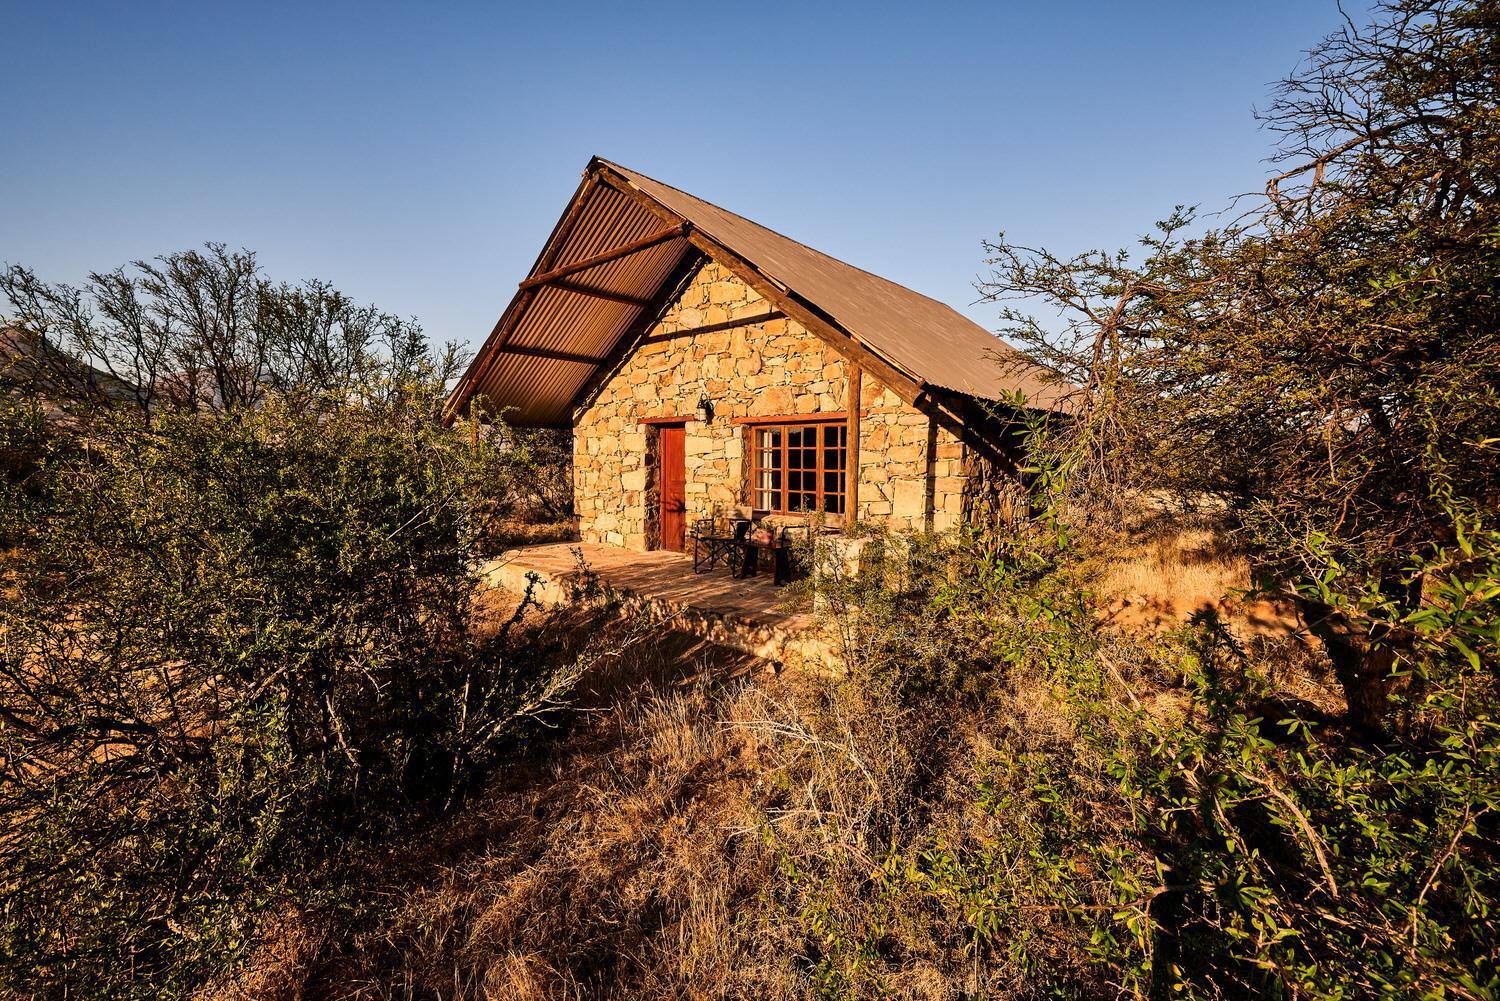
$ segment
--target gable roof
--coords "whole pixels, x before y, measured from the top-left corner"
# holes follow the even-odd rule
[[[507,417],[517,424],[568,424],[576,401],[615,358],[623,340],[640,333],[668,304],[685,272],[703,257],[713,257],[767,298],[772,305],[868,368],[909,403],[934,391],[1000,401],[1022,391],[1033,408],[1058,409],[1069,387],[1049,380],[1025,356],[947,305],[827,255],[729,211],[628,168],[595,157],[587,167],[583,181],[512,302],[450,396],[447,413],[452,417],[475,395],[482,395],[492,407],[514,408]]]

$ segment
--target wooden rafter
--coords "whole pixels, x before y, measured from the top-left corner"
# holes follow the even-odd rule
[[[523,280],[519,286],[522,291],[553,283],[558,280],[651,248],[663,243],[686,236],[692,227],[685,221],[681,221],[648,236],[570,264],[556,268]]]

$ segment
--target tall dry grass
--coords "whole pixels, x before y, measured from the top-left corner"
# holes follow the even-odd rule
[[[1113,544],[1096,553],[1091,560],[1091,584],[1097,592],[1101,613],[1117,626],[1161,631],[1178,628],[1194,616],[1210,612],[1225,619],[1240,635],[1307,640],[1307,634],[1291,603],[1254,594],[1250,563],[1214,513],[1183,514],[1153,509],[1139,513],[1118,535]]]
[[[924,697],[877,648],[943,659],[948,648],[910,623],[894,639],[863,613],[852,658],[864,667],[851,675],[775,674],[769,666],[658,625],[623,618],[605,627],[534,615],[523,625],[570,657],[580,645],[610,651],[580,683],[578,709],[562,729],[510,766],[453,817],[371,855],[368,892],[339,911],[288,915],[259,946],[250,965],[219,997],[405,999],[684,998],[967,997],[1115,996],[1109,968],[1090,953],[1091,916],[1114,913],[1100,853],[1117,850],[1120,866],[1150,868],[1150,856],[1129,839],[1131,805],[1104,760],[1112,736],[1098,732],[1109,711],[1069,699],[1056,672],[999,671],[976,696],[945,688]],[[1179,678],[1122,635],[1107,644],[1111,694],[1161,719],[1185,712]],[[1212,539],[1179,536],[1156,542],[1144,558],[1168,562],[1209,549]],[[1219,581],[1233,571],[1230,558],[1192,556],[1220,569]]]
[[[1057,747],[1072,740],[1068,722],[1040,685],[1016,694],[1013,712],[995,714],[908,704],[878,684],[746,670],[744,659],[685,637],[623,624],[619,656],[594,679],[575,722],[475,796],[456,819],[408,837],[371,858],[368,890],[344,911],[288,915],[271,930],[235,982],[217,986],[215,997],[407,999],[696,998],[812,999],[835,989],[850,996],[955,997],[960,990],[1026,997],[1027,971],[988,954],[981,963],[964,939],[961,920],[920,893],[872,893],[871,875],[896,853],[913,854],[925,845],[973,843],[994,820],[975,805],[973,791],[1000,746]],[[1060,923],[1051,953],[1060,968],[1080,961]]]

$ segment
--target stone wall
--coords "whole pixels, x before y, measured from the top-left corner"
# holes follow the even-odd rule
[[[846,409],[846,362],[838,352],[789,318],[768,318],[772,305],[714,261],[706,263],[633,353],[609,377],[576,423],[574,442],[575,503],[582,540],[645,549],[657,545],[655,474],[656,418],[685,416],[687,520],[745,509],[747,431],[737,418],[838,412]],[[949,432],[903,401],[866,372],[863,376],[858,518],[909,529],[948,528],[962,517],[967,467],[965,447]],[[736,320],[746,321],[729,329],[678,335],[678,331]],[[712,420],[705,422],[693,418],[701,396],[713,402]]]

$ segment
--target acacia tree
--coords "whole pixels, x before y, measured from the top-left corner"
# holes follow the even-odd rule
[[[1162,302],[1172,291],[1182,269],[1177,234],[1192,222],[1193,214],[1180,206],[1170,218],[1158,224],[1158,233],[1141,239],[1148,255],[1137,263],[1127,251],[1092,251],[1066,259],[1049,250],[1008,243],[1003,235],[985,245],[993,272],[979,289],[991,301],[1004,303],[1000,313],[1007,335],[1028,347],[1027,357],[1057,381],[1075,388],[1066,398],[1074,405],[1068,422],[1045,429],[1048,446],[1058,451],[1072,497],[1087,500],[1081,509],[1085,519],[1101,512],[1113,517],[1125,505],[1132,486],[1152,481],[1161,474],[1154,457],[1159,442],[1140,432],[1156,415],[1169,388],[1152,349],[1168,336]],[[1031,311],[1041,301],[1057,311],[1056,321],[1044,320]]]
[[[1009,331],[1088,389],[1084,417],[1061,436],[1065,451],[1121,481],[1217,493],[1232,503],[1264,584],[1295,595],[1332,658],[1356,724],[1374,731],[1383,725],[1394,681],[1406,666],[1435,553],[1491,518],[1500,475],[1500,101],[1500,5],[1491,0],[1395,0],[1381,5],[1372,27],[1348,24],[1313,48],[1300,68],[1280,85],[1262,120],[1278,139],[1276,175],[1233,223],[1190,239],[1176,238],[1177,216],[1140,262],[1096,254],[1067,259],[998,242],[991,246],[995,271],[980,290],[992,299],[1041,295],[1077,318],[1063,334],[1011,307]],[[1464,568],[1444,559],[1442,572],[1463,575]],[[1142,454],[1161,460],[1143,469]]]
[[[417,324],[369,306],[360,306],[327,282],[277,283],[265,276],[254,254],[211,242],[202,249],[181,251],[90,275],[82,287],[44,282],[29,268],[14,264],[0,271],[0,292],[11,304],[9,322],[58,349],[45,357],[72,362],[63,380],[53,370],[41,373],[72,390],[59,402],[73,408],[128,400],[147,415],[165,410],[222,410],[256,406],[274,396],[284,405],[302,406],[319,395],[398,391],[428,380],[443,385],[459,372],[461,359],[455,345],[433,350]],[[79,378],[79,371],[100,373],[96,379]]]

